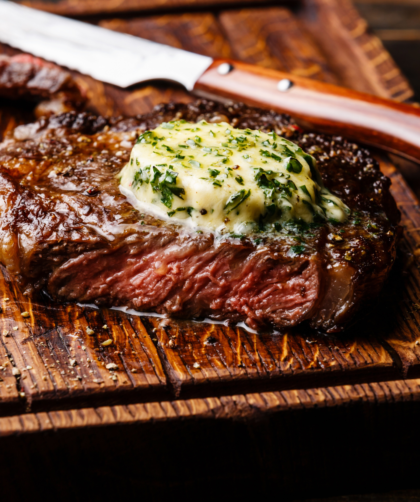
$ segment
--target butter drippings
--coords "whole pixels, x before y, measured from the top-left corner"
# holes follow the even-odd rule
[[[121,180],[120,188],[140,210],[151,213],[161,218],[193,227],[222,232],[226,231],[243,234],[259,231],[276,231],[285,223],[293,219],[311,223],[315,218],[342,222],[346,220],[349,209],[339,198],[333,195],[323,186],[313,157],[305,153],[298,145],[279,136],[275,132],[267,133],[255,130],[237,129],[226,123],[210,124],[204,121],[194,124],[182,120],[165,123],[153,130],[142,133],[132,151],[130,160],[120,174]]]

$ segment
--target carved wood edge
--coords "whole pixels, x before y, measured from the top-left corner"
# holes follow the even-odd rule
[[[383,97],[387,97],[401,101],[409,100],[414,94],[412,87],[378,37],[370,29],[366,21],[359,13],[351,0],[309,0],[309,5],[317,12],[316,23],[313,16],[305,16],[305,10],[298,14],[306,27],[320,43],[324,52],[329,58],[329,64],[345,77],[343,84],[357,90],[364,90]],[[323,29],[324,24],[333,30],[336,39],[332,45],[328,31]],[[371,87],[370,92],[363,88],[367,85]]]
[[[387,382],[319,388],[237,395],[213,398],[155,402],[150,403],[112,406],[24,414],[0,418],[0,437],[53,431],[57,432],[70,429],[147,423],[190,419],[195,420],[207,419],[216,420],[256,420],[264,414],[296,410],[307,410],[317,408],[333,408],[339,406],[394,404],[405,401],[415,402],[420,400],[420,379]]]

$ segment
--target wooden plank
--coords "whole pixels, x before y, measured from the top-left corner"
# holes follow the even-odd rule
[[[11,362],[12,357],[10,351],[8,350],[10,333],[7,327],[3,326],[1,328],[0,357],[0,399],[3,409],[7,409],[6,413],[11,414],[15,410],[23,409],[23,402],[20,398],[19,391],[16,385],[16,378],[13,374],[13,366]],[[7,305],[10,299],[2,294],[1,299],[0,307],[3,312],[7,309]]]
[[[212,57],[232,57],[231,49],[214,14],[210,13],[187,13],[180,15],[167,15],[148,17],[137,17],[129,19],[121,19],[103,20],[99,22],[99,26],[129,34],[164,44]]]
[[[262,9],[246,9],[225,11],[220,14],[219,18],[228,39],[233,48],[235,58],[250,63],[289,72],[296,75],[338,84],[336,76],[331,70],[326,59],[313,39],[296,17],[289,9],[277,7]]]
[[[56,390],[54,382],[45,369],[45,364],[31,336],[30,326],[35,318],[31,308],[31,300],[24,298],[20,290],[3,269],[3,273],[0,277],[0,295],[3,299],[3,312],[0,319],[2,332],[9,335],[6,340],[3,334],[3,339],[9,353],[9,357],[15,369],[19,393],[30,403],[34,400],[50,399],[54,397]],[[31,316],[27,320],[22,314],[27,313]],[[61,350],[58,346],[56,350]],[[64,384],[60,382],[64,389]]]
[[[321,48],[332,70],[339,75],[342,85],[358,90],[403,101],[413,96],[413,92],[408,82],[383,46],[378,37],[371,33],[365,20],[360,16],[350,0],[311,0],[311,9],[301,9],[298,13],[299,19],[310,32]]]
[[[167,396],[166,378],[156,351],[146,332],[136,323],[136,332],[127,318],[116,312],[103,312],[74,305],[62,306],[32,301],[31,297],[24,295],[4,270],[0,280],[0,293],[2,300],[2,313],[0,317],[0,327],[2,334],[0,349],[3,382],[0,388],[1,411],[9,414],[10,403],[22,408],[26,405],[35,410],[66,406],[66,402],[105,401],[113,400],[114,392],[125,394],[128,390],[132,396],[128,400],[142,400],[143,394],[149,401],[156,395]],[[100,345],[107,340],[112,340],[112,345],[105,346]],[[94,336],[87,336],[88,328],[94,330]],[[13,376],[13,368],[21,374]]]
[[[0,418],[1,471],[3,475],[2,496],[22,498],[45,487],[45,472],[50,474],[48,493],[57,496],[62,489],[62,500],[77,500],[77,492],[83,485],[83,496],[93,500],[130,496],[140,491],[159,500],[185,492],[186,486],[195,490],[204,484],[211,499],[215,498],[214,487],[223,494],[233,481],[235,494],[265,496],[277,489],[286,501],[339,493],[350,475],[354,490],[368,491],[398,488],[415,478],[418,467],[412,456],[412,450],[418,448],[420,441],[415,431],[419,409],[419,401],[395,401],[391,393],[408,396],[420,381],[394,381],[394,389],[373,385],[355,391],[339,387],[254,394],[250,393],[210,399],[167,401],[125,406],[117,406],[21,415]],[[77,468],[77,477],[67,475]]]
[[[148,403],[85,408],[77,410],[59,410],[46,413],[32,413],[0,418],[0,437],[11,435],[25,435],[52,429],[56,431],[77,428],[106,426],[129,423],[145,423],[157,420],[177,421],[180,417],[195,419],[208,418],[216,421],[238,417],[242,419],[251,420],[263,414],[268,414],[295,409],[315,409],[321,407],[333,407],[339,404],[348,406],[356,403],[379,404],[390,400],[409,401],[420,401],[420,379],[409,379],[380,383],[364,384],[360,386],[340,386],[306,389],[295,389],[283,391],[252,393],[210,398],[152,402]]]
[[[404,374],[417,377],[420,373],[420,272],[419,268],[420,230],[420,212],[417,198],[407,186],[401,174],[391,162],[384,158],[381,164],[382,171],[392,179],[391,192],[396,200],[402,216],[402,223],[404,230],[401,246],[402,258],[400,265],[391,278],[392,284],[385,291],[383,309],[384,323],[387,327],[382,336],[384,340],[398,356],[401,362]]]
[[[267,333],[251,334],[242,329],[172,320],[163,322],[154,318],[145,318],[143,322],[156,344],[165,370],[177,397],[223,395],[244,389],[289,388],[298,385],[302,387],[312,387],[324,381],[351,381],[365,379],[395,378],[399,374],[391,356],[376,339],[365,340],[371,326],[365,332],[347,336],[345,342],[337,338],[327,338],[311,333],[301,333],[297,330],[274,335]]]

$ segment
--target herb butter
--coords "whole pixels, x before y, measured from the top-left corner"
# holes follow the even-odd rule
[[[131,199],[140,210],[153,214],[160,218],[198,228],[244,234],[259,231],[276,231],[292,218],[308,223],[321,219],[339,222],[345,221],[349,210],[339,198],[331,194],[322,184],[314,158],[307,154],[297,145],[279,136],[275,132],[267,133],[255,130],[237,129],[226,123],[210,124],[204,121],[194,124],[182,120],[164,123],[155,129],[142,133],[132,151],[129,162],[121,172],[121,191]]]

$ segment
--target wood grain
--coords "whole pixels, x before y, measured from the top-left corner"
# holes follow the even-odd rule
[[[392,179],[392,192],[398,203],[399,208],[401,212],[404,229],[404,236],[400,247],[403,258],[398,275],[393,276],[393,295],[388,291],[388,297],[383,297],[386,302],[383,309],[391,313],[387,322],[392,322],[392,327],[384,337],[384,339],[400,358],[405,375],[412,376],[419,376],[420,364],[420,302],[419,291],[420,279],[419,256],[420,244],[419,240],[420,222],[420,216],[418,200],[407,186],[399,171],[389,161],[383,159],[382,170]],[[403,303],[395,302],[395,296],[401,296]]]
[[[415,485],[418,465],[410,452],[418,447],[419,380],[402,380],[390,383],[334,387],[279,392],[251,393],[205,399],[173,400],[139,404],[82,408],[78,410],[61,410],[5,417],[0,419],[0,469],[2,473],[2,497],[19,499],[45,491],[45,476],[49,473],[48,498],[64,500],[107,500],[119,497],[124,500],[138,493],[161,500],[206,488],[203,500],[214,500],[219,492],[248,500],[249,496],[268,497],[277,490],[284,501],[343,493],[350,477],[352,486],[345,493],[393,489]],[[401,415],[405,416],[404,427],[400,427]]]
[[[359,11],[368,22],[371,28],[374,32],[381,40],[387,50],[398,63],[402,71],[410,82],[416,95],[417,101],[420,94],[420,72],[417,64],[413,64],[413,58],[419,52],[420,42],[420,6],[418,2],[408,1],[390,2],[386,5],[379,3],[365,1],[361,0],[356,4]]]
[[[246,420],[259,417],[263,414],[269,414],[286,411],[334,407],[338,405],[350,405],[355,403],[376,404],[385,404],[393,393],[398,401],[404,401],[408,398],[413,402],[420,402],[420,379],[409,379],[390,382],[385,384],[379,383],[306,389],[243,394],[209,398],[167,401],[98,407],[99,408],[84,408],[80,410],[63,410],[25,414],[23,424],[16,416],[0,417],[0,438],[12,435],[30,434],[37,431],[50,430],[57,431],[76,428],[106,426],[124,423],[131,424],[159,421],[172,421],[181,418],[197,419],[206,418],[221,420],[236,418],[242,420]]]
[[[350,0],[310,0],[310,8],[298,11],[298,17],[317,42],[328,60],[330,68],[340,76],[342,84],[356,90],[403,101],[413,97],[413,92],[408,82],[383,45],[379,38],[371,32],[366,22],[360,15]],[[330,29],[326,30],[327,25]]]
[[[211,13],[197,13],[195,14],[188,13],[179,15],[167,15],[139,18],[139,17],[128,20],[122,19],[103,20],[99,22],[99,26],[109,29],[126,33],[157,42],[215,58],[220,56],[225,57],[232,57],[231,47],[225,37],[215,15]]]
[[[111,311],[101,312],[95,309],[83,308],[74,305],[62,306],[50,304],[46,300],[38,304],[23,294],[4,270],[0,280],[0,295],[2,302],[1,326],[3,343],[10,360],[19,373],[15,379],[21,396],[13,396],[22,403],[27,399],[27,405],[34,409],[49,409],[48,402],[54,407],[62,407],[74,401],[89,402],[113,401],[115,394],[126,395],[129,401],[140,401],[144,395],[147,401],[159,396],[170,396],[166,387],[166,378],[155,347],[140,322],[133,320],[134,329],[127,318]],[[94,336],[87,336],[88,330],[94,330]],[[107,340],[112,340],[109,346],[101,346]],[[6,381],[1,387],[7,389],[10,382]],[[23,317],[22,312],[28,312],[30,317]],[[10,363],[5,369],[9,374]]]
[[[325,82],[338,83],[336,74],[330,69],[327,60],[310,34],[292,12],[288,8],[273,7],[271,8],[231,10],[220,13],[219,18],[227,38],[234,49],[234,58],[242,61],[264,67],[285,71],[298,76],[311,78]],[[218,53],[217,57],[228,57],[230,56]]]

